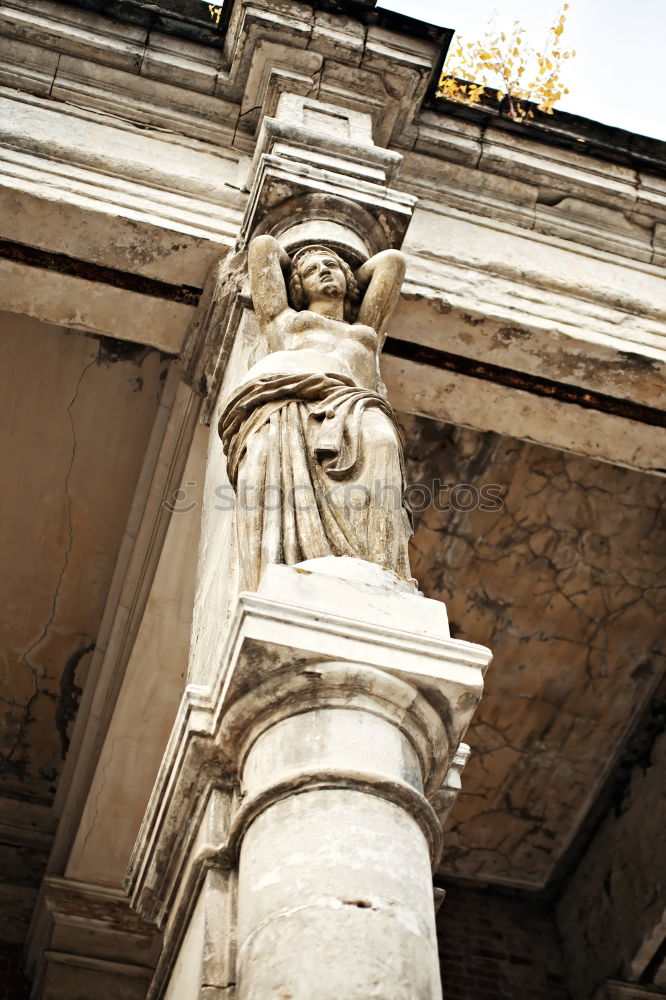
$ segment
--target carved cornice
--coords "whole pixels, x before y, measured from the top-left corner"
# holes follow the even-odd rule
[[[105,17],[44,0],[5,0],[0,10],[0,84],[46,98],[49,106],[63,113],[85,114],[84,109],[113,115],[113,127],[133,128],[129,123],[169,130],[172,135],[254,152],[257,130],[263,118],[274,113],[280,93],[288,90],[372,115],[376,143],[397,145],[421,155],[403,172],[408,191],[441,202],[442,189],[447,191],[447,204],[560,238],[662,266],[666,263],[666,180],[630,166],[613,165],[577,151],[545,144],[540,133],[526,131],[519,135],[431,110],[419,112],[423,80],[438,43],[326,13],[295,2],[283,4],[277,16],[269,1],[235,5],[224,52],[114,22]],[[428,170],[427,160],[470,168],[442,176]],[[205,209],[197,214],[202,235],[211,232]],[[526,198],[514,197],[517,182],[524,183]],[[505,185],[489,184],[489,176],[514,181]],[[217,200],[228,205],[232,193],[227,190]],[[211,199],[207,199],[210,221],[216,218]],[[148,205],[152,194],[147,188],[140,197]],[[594,212],[589,205],[598,205],[608,211]],[[159,154],[152,159],[153,170],[160,162]],[[99,197],[108,200],[100,185]],[[107,154],[104,142],[97,148]]]
[[[251,148],[258,124],[275,109],[280,92],[287,90],[331,101],[372,115],[377,143],[398,142],[406,126],[412,121],[441,62],[451,31],[431,27],[416,38],[413,25],[403,26],[400,18],[387,19],[390,26],[340,17],[288,0],[278,10],[267,0],[244,3],[236,0],[230,19],[224,50],[220,52],[138,27],[119,24],[107,18],[45,0],[7,0],[0,9],[0,33],[14,42],[3,47],[7,62],[2,72],[2,83],[90,107],[101,107],[134,121],[166,127],[215,141],[225,138]],[[187,109],[194,104],[202,121],[203,133]],[[61,53],[60,61],[53,59],[53,52]]]
[[[411,155],[407,155],[403,170],[403,183],[420,196],[442,202],[441,193],[445,189],[447,207],[498,219],[523,228],[634,260],[664,266],[666,259],[666,179],[630,165],[612,164],[577,151],[545,144],[538,133],[515,134],[426,110],[421,113]]]

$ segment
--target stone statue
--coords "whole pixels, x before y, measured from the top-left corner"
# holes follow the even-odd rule
[[[273,236],[256,236],[248,250],[253,305],[270,352],[249,371],[222,411],[219,428],[228,464],[228,476],[237,493],[238,546],[241,565],[241,588],[255,590],[263,567],[271,563],[293,564],[323,556],[351,556],[375,563],[409,580],[410,576],[407,548],[412,531],[409,514],[403,503],[404,470],[398,426],[379,377],[379,356],[388,319],[397,301],[406,266],[401,252],[387,249],[365,262],[355,273],[337,253],[322,245],[305,246],[290,258]]]

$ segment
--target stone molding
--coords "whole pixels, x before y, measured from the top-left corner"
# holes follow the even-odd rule
[[[664,997],[664,992],[660,989],[653,989],[635,984],[612,981],[607,981],[596,993],[593,1000],[646,1000],[650,997]]]
[[[380,145],[395,144],[395,136],[377,133],[377,121],[388,122],[395,108],[408,101],[410,129],[397,145],[416,154],[413,170],[407,165],[404,175],[411,193],[439,200],[443,179],[433,175],[427,163],[444,161],[450,165],[444,184],[449,205],[470,213],[494,217],[568,243],[579,243],[634,260],[663,267],[666,260],[666,180],[626,167],[600,162],[584,154],[548,146],[536,139],[506,133],[427,110],[419,113],[419,103],[410,92],[415,74],[421,80],[432,60],[432,43],[328,15],[297,3],[284,4],[278,17],[267,2],[237,6],[229,28],[228,55],[167,36],[148,37],[145,29],[116,24],[109,19],[44,0],[6,0],[0,11],[0,54],[4,57],[0,83],[44,98],[60,112],[78,115],[96,111],[115,116],[114,127],[146,126],[169,131],[182,142],[195,139],[254,153],[256,128],[275,111],[280,94],[288,90],[372,115],[375,125],[375,139]],[[167,83],[165,65],[181,67],[184,62],[205,67],[205,84],[197,73],[182,73],[175,83]],[[215,214],[210,200],[196,223],[208,233]],[[372,82],[391,78],[391,96]],[[147,205],[155,191],[145,185],[140,198]],[[527,201],[513,195],[521,183],[528,194]],[[216,66],[222,58],[230,63],[227,72]],[[318,62],[303,72],[302,59]],[[505,193],[496,178],[505,178]]]
[[[307,80],[300,93],[369,113],[376,119],[389,120],[392,97],[374,95],[368,80],[352,77],[366,65],[372,65],[371,77],[381,71],[397,73],[407,94],[406,74],[425,73],[433,44],[414,39],[412,53],[404,38],[383,29],[334,18],[296,3],[289,4],[278,18],[260,3],[235,10],[229,29],[233,53],[226,79],[213,66],[223,56],[205,47],[117,24],[106,18],[46,1],[6,0],[0,13],[0,48],[5,59],[0,82],[44,97],[61,98],[81,107],[122,114],[124,119],[223,144],[242,143],[275,108],[281,92],[299,92],[299,78]],[[605,163],[602,170],[594,158],[486,127],[427,110],[418,115],[418,104],[412,100],[410,123],[413,134],[402,146],[421,154],[470,167],[478,173],[510,177],[538,184],[545,200],[524,221],[511,196],[500,207],[516,223],[582,243],[612,248],[618,253],[663,266],[665,249],[666,181],[634,169]],[[178,84],[168,83],[165,65],[178,67],[184,61],[217,74],[217,83],[201,82],[201,72],[178,76]],[[610,216],[605,226],[602,213],[590,211],[589,202],[636,217],[633,228],[621,215]],[[462,185],[454,198],[475,201],[482,214],[488,212],[486,192],[481,201]],[[337,61],[327,72],[326,60],[332,57],[330,29],[343,35],[345,44],[334,46]],[[415,178],[419,194],[426,193],[427,170]],[[640,217],[658,219],[652,239]],[[320,61],[304,75],[298,61],[304,59]],[[392,137],[375,134],[376,141],[385,146]],[[268,87],[276,74],[281,83]],[[254,138],[246,148],[254,152]]]
[[[422,695],[407,699],[418,730],[434,727],[432,740],[441,714],[446,718],[446,741],[449,747],[457,747],[481,694],[483,673],[491,656],[484,647],[458,640],[412,633],[390,627],[385,621],[375,624],[326,612],[315,595],[308,604],[287,603],[257,594],[243,593],[239,598],[214,679],[210,685],[189,685],[183,698],[128,874],[133,903],[149,918],[164,923],[170,902],[163,887],[174,882],[165,866],[178,864],[174,845],[178,842],[180,852],[188,850],[184,837],[194,837],[193,825],[185,836],[180,809],[189,811],[193,800],[204,796],[214,770],[216,787],[232,789],[244,756],[237,733],[279,719],[278,693],[286,682],[296,649],[301,672],[289,679],[288,695],[281,702],[289,713],[289,699],[297,693],[300,704],[317,695],[321,674],[306,665],[341,661],[364,670],[370,668],[378,685],[386,683],[393,692],[396,677],[409,684],[417,683]],[[448,769],[448,755],[433,772],[425,741],[419,754],[426,770],[426,787],[432,795],[439,789]],[[356,667],[330,674],[341,685],[340,704],[344,704]],[[294,569],[270,566],[268,576],[274,587],[295,576]],[[157,843],[166,835],[169,839],[169,848],[156,854]],[[401,722],[413,735],[415,747],[419,745],[411,723]],[[261,675],[264,696],[254,690]],[[376,696],[392,713],[391,700]],[[376,670],[389,674],[384,682]],[[451,704],[460,706],[452,714]],[[231,858],[227,847],[223,857]],[[271,674],[265,677],[268,662]]]
[[[253,136],[264,115],[272,113],[282,90],[299,91],[372,113],[377,141],[383,144],[397,140],[406,124],[413,119],[441,60],[442,45],[449,35],[448,29],[431,28],[431,38],[414,38],[407,32],[345,18],[345,22],[302,4],[285,0],[278,14],[267,0],[234,4],[223,51],[218,52],[141,28],[117,23],[102,16],[58,5],[50,0],[6,0],[0,11],[0,34],[27,46],[17,58],[9,48],[1,81],[38,93],[59,95],[84,106],[99,106],[99,101],[107,101],[101,91],[88,93],[84,76],[71,77],[70,58],[100,67],[92,76],[112,91],[116,114],[122,106],[123,118],[162,126],[177,88],[162,81],[175,78],[182,88],[203,95],[195,104],[217,108],[217,114],[209,114],[208,134],[200,138],[213,138],[211,131],[227,128],[230,139],[254,146]],[[124,87],[111,88],[111,76],[119,70],[128,78]],[[53,49],[65,57],[62,67],[53,61]],[[183,122],[187,135],[192,128]]]
[[[199,289],[215,258],[233,245],[248,198],[241,190],[248,166],[232,143],[254,152],[256,141],[234,125],[238,105],[197,89],[186,75],[175,85],[134,72],[135,57],[119,58],[119,27],[107,19],[46,1],[7,0],[0,10],[0,47],[7,56],[1,81],[30,92],[5,89],[7,126],[3,131],[0,194],[13,237],[31,246],[60,251],[64,239],[70,255],[166,280],[180,279]],[[551,328],[573,341],[566,353],[576,353],[578,340],[595,356],[629,350],[654,358],[665,356],[663,310],[657,290],[666,256],[666,180],[524,137],[511,135],[427,110],[418,115],[402,170],[402,187],[423,199],[418,215],[428,214],[443,230],[464,220],[480,235],[489,229],[529,241],[525,252],[583,253],[570,259],[576,273],[594,259],[597,273],[583,291],[570,279],[547,288],[543,302],[513,295],[521,268],[499,273],[496,264],[467,260],[467,247],[423,256],[418,246],[407,244],[412,292],[437,303],[449,286],[463,313],[473,315],[476,302],[497,321],[511,321],[550,343]],[[169,352],[178,352],[193,311],[189,305],[166,302],[2,260],[6,309],[26,310],[43,320],[91,329],[106,335],[152,342]],[[261,42],[265,66],[271,65],[268,44],[310,54],[303,41],[311,30],[326,61],[332,51],[327,30],[341,19],[315,12],[315,27],[303,29],[309,8],[292,3],[278,19],[259,5],[237,15],[232,35],[243,49]],[[628,261],[646,292],[619,306],[611,292],[613,264]],[[309,96],[372,115],[371,106],[359,107],[358,93],[372,94],[359,83],[353,103],[342,85],[319,90]],[[178,151],[155,187],[156,170],[165,159],[164,128]],[[34,210],[47,185],[49,209],[47,228]],[[365,42],[348,48],[349,65],[359,71]],[[222,55],[187,42],[187,60],[200,50],[205,63]],[[174,58],[180,40],[159,38],[160,52]],[[14,74],[12,67],[42,80],[42,87]],[[275,107],[282,90],[278,87],[262,112]],[[73,299],[83,304],[75,317],[65,304]],[[251,73],[239,56],[234,73]],[[528,281],[545,284],[538,268]],[[57,87],[51,75],[57,63],[61,79]],[[411,60],[402,52],[400,65],[407,71]],[[360,36],[379,31],[359,24]],[[443,188],[447,193],[447,208],[439,206]],[[276,133],[271,149],[285,144]],[[215,134],[223,119],[228,132]],[[539,364],[538,351],[528,363]]]
[[[193,239],[231,243],[241,217],[245,199],[238,191],[238,156],[230,149],[226,154],[197,142],[139,129],[122,119],[40,97],[0,88],[0,105],[3,123],[0,127],[0,181],[13,189],[54,202],[68,202],[80,210],[96,208],[97,224],[104,224],[101,211],[180,232]],[[142,254],[136,254],[136,272],[169,280],[162,266],[158,271],[140,263]],[[116,264],[113,257],[87,257],[101,264]],[[201,275],[184,273],[181,279],[195,284]],[[15,238],[32,242],[19,232]],[[44,242],[34,238],[32,244],[45,246]]]
[[[22,252],[16,260],[5,250],[0,261],[3,309],[25,313],[43,321],[150,344],[169,353],[178,353],[194,307],[178,300],[178,291],[197,293],[213,260],[227,253],[236,236],[245,199],[233,185],[239,172],[236,157],[215,155],[198,143],[181,146],[174,156],[174,146],[161,134],[145,134],[117,118],[113,119],[26,94],[0,93],[0,212],[3,222],[0,238],[12,240]],[[141,277],[168,282],[174,295],[170,301],[141,288]],[[85,262],[117,270],[121,283],[108,283],[103,274],[93,280]],[[65,272],[52,254],[72,258]],[[35,256],[39,260],[30,264],[18,258]]]
[[[46,999],[61,996],[58,985],[60,978],[59,967],[64,965],[87,970],[87,975],[108,974],[114,977],[117,989],[128,988],[131,996],[141,996],[150,980],[160,949],[159,933],[130,909],[123,891],[47,875],[42,882],[32,924],[26,959],[26,971],[34,983],[33,996]]]
[[[300,665],[323,663],[325,658],[336,658],[414,679],[435,711],[448,719],[446,730],[448,747],[457,748],[480,697],[483,673],[491,658],[486,648],[459,640],[419,636],[401,630],[327,614],[325,621],[322,609],[289,604],[247,593],[241,594],[220,659],[221,664],[240,663],[233,675],[234,689],[229,689],[227,675],[219,669],[211,686],[188,685],[176,719],[128,873],[127,884],[134,906],[149,919],[164,925],[182,869],[196,833],[197,817],[203,817],[213,785],[230,798],[238,773],[237,744],[222,722],[231,700],[237,700],[253,686],[252,664],[262,661],[271,645],[271,670],[285,669],[291,661],[291,651],[297,648]],[[222,865],[232,864],[233,854],[228,840],[202,852],[200,861],[208,863],[214,856]],[[430,794],[436,794],[445,778],[450,761],[447,756],[431,779]],[[298,679],[300,700],[313,680],[306,671]],[[451,715],[450,702],[461,702],[459,713]],[[285,680],[278,674],[274,683],[279,687]],[[270,686],[269,706],[276,691]],[[200,802],[193,813],[192,801]],[[185,825],[185,815],[194,821]]]

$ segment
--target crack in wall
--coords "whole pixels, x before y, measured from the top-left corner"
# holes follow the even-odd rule
[[[139,738],[131,734],[125,734],[111,739],[108,758],[102,767],[99,786],[96,793],[93,808],[93,813],[79,849],[75,854],[76,847],[75,843],[69,864],[75,869],[84,857],[88,843],[100,817],[100,803],[106,787],[107,772],[111,766],[117,744],[125,740],[135,741]]]
[[[15,755],[23,743],[31,717],[31,711],[41,692],[39,681],[44,680],[44,671],[32,661],[32,656],[46,638],[55,620],[64,578],[69,565],[73,544],[73,529],[72,498],[70,490],[70,484],[77,448],[77,440],[72,411],[78,398],[83,380],[88,370],[98,361],[99,352],[84,366],[79,375],[72,395],[66,411],[70,426],[72,443],[69,463],[65,475],[64,486],[67,514],[67,538],[61,567],[58,574],[52,597],[50,613],[39,634],[20,656],[19,661],[30,673],[33,691],[24,704],[15,737],[7,754],[3,754],[0,760],[0,775],[11,770],[15,762]]]

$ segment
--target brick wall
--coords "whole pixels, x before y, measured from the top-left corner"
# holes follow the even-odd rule
[[[570,1000],[564,977],[562,958],[552,909],[548,904],[450,885],[438,916],[437,925],[444,1000]]]
[[[5,945],[0,943],[0,1000],[28,1000],[30,993],[30,986],[21,971],[22,945]]]

